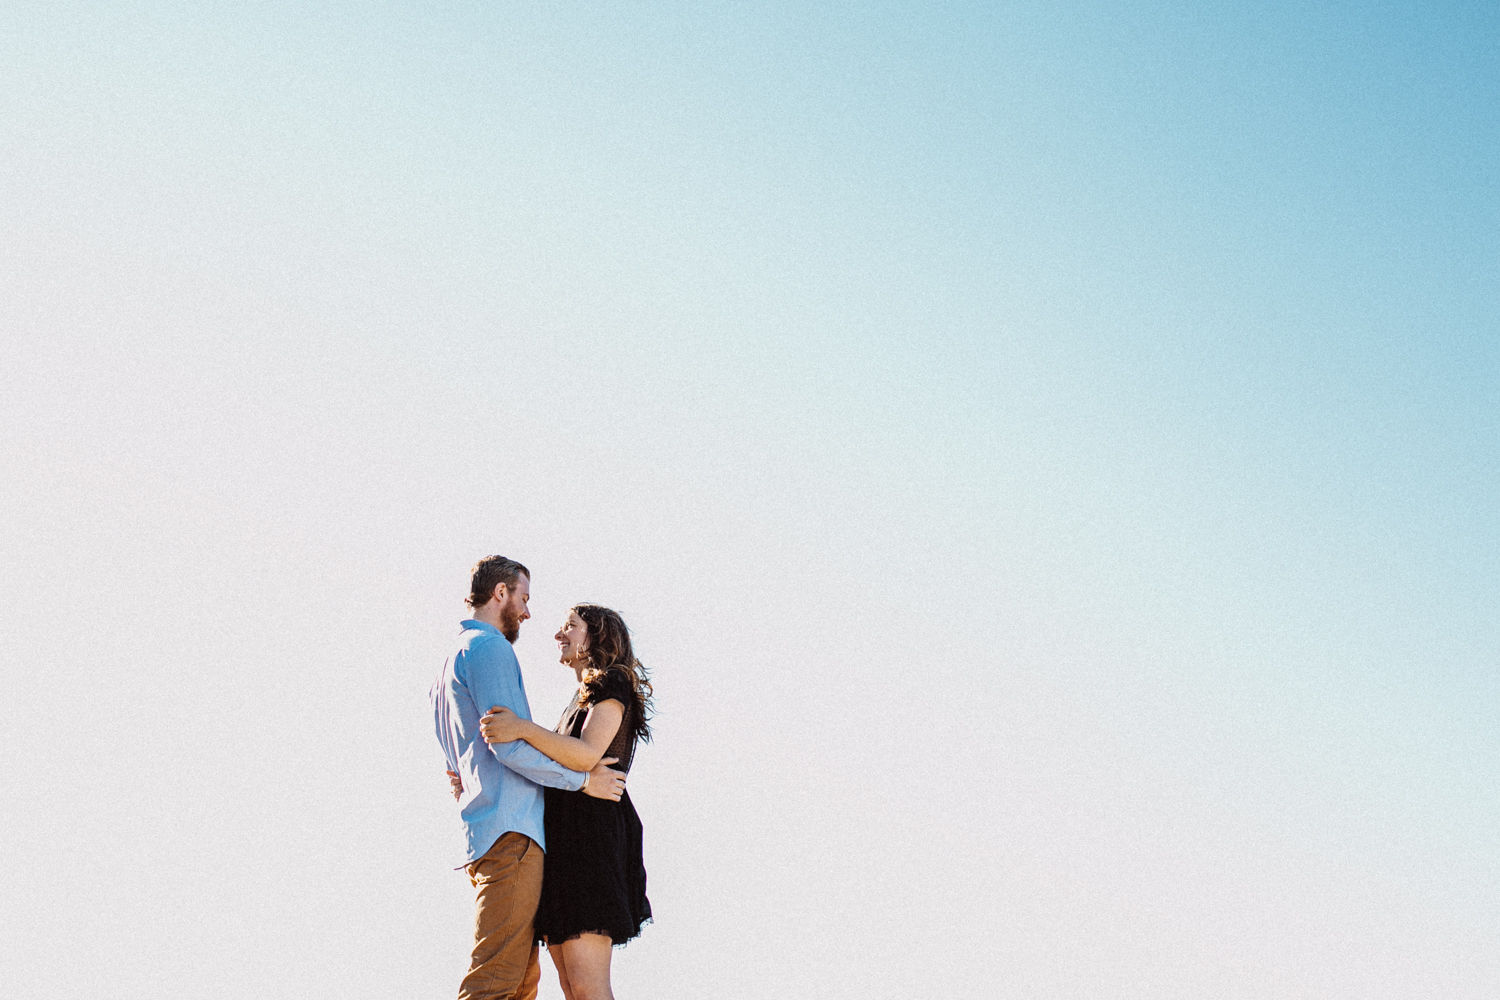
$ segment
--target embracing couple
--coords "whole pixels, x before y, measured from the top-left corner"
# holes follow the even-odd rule
[[[533,723],[513,644],[528,613],[530,573],[522,564],[501,556],[488,556],[474,567],[468,604],[474,611],[431,691],[437,732],[468,841],[464,868],[477,891],[477,907],[472,961],[459,991],[459,1000],[530,1000],[536,996],[540,973],[537,942],[546,942],[566,1000],[612,1000],[610,965],[612,946],[634,938],[651,915],[642,856],[642,826],[624,786],[637,741],[648,739],[652,689],[632,651],[628,630],[617,612],[592,604],[575,605],[556,635],[563,663],[573,668],[579,687],[554,732]]]

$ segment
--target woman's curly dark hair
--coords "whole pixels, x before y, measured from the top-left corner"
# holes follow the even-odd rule
[[[618,671],[628,678],[634,697],[634,711],[627,711],[626,716],[634,738],[643,742],[651,741],[649,721],[654,709],[652,697],[653,689],[644,666],[634,657],[628,629],[620,615],[613,610],[599,605],[584,603],[571,608],[588,628],[588,643],[583,651],[589,662],[583,673],[583,681],[590,698],[599,691],[604,674]]]

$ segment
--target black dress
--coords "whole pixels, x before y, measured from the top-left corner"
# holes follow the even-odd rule
[[[541,898],[535,920],[536,938],[554,944],[588,933],[607,934],[616,946],[636,937],[651,915],[642,850],[643,828],[627,791],[617,803],[550,787],[545,792],[544,816],[546,847]],[[626,707],[620,728],[604,756],[620,760],[610,767],[628,772],[635,746],[634,715],[638,710],[631,680],[622,670],[608,669],[581,688],[554,731],[579,738],[590,707],[601,700],[617,699]]]

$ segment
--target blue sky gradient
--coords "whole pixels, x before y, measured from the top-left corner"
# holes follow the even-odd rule
[[[18,816],[0,970],[15,996],[196,996],[213,974],[217,996],[411,996],[449,989],[464,958],[468,890],[442,863],[452,830],[423,705],[475,558],[502,550],[537,569],[538,614],[517,646],[540,719],[569,697],[547,638],[573,600],[620,606],[659,675],[662,739],[641,754],[637,788],[659,923],[616,959],[620,995],[759,996],[770,976],[788,996],[1492,997],[1498,989],[1500,594],[1500,15],[1492,5],[882,4],[141,4],[15,4],[0,16],[0,502],[0,626],[13,719],[0,784]],[[77,933],[111,942],[94,966],[71,957]],[[380,877],[345,865],[358,841]]]

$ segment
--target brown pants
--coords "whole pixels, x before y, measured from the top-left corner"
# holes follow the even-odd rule
[[[528,837],[515,831],[502,835],[484,856],[465,867],[477,891],[475,937],[471,965],[460,987],[459,1000],[535,1000],[540,974],[538,951],[533,940],[533,923],[541,892],[544,856],[540,847]]]

